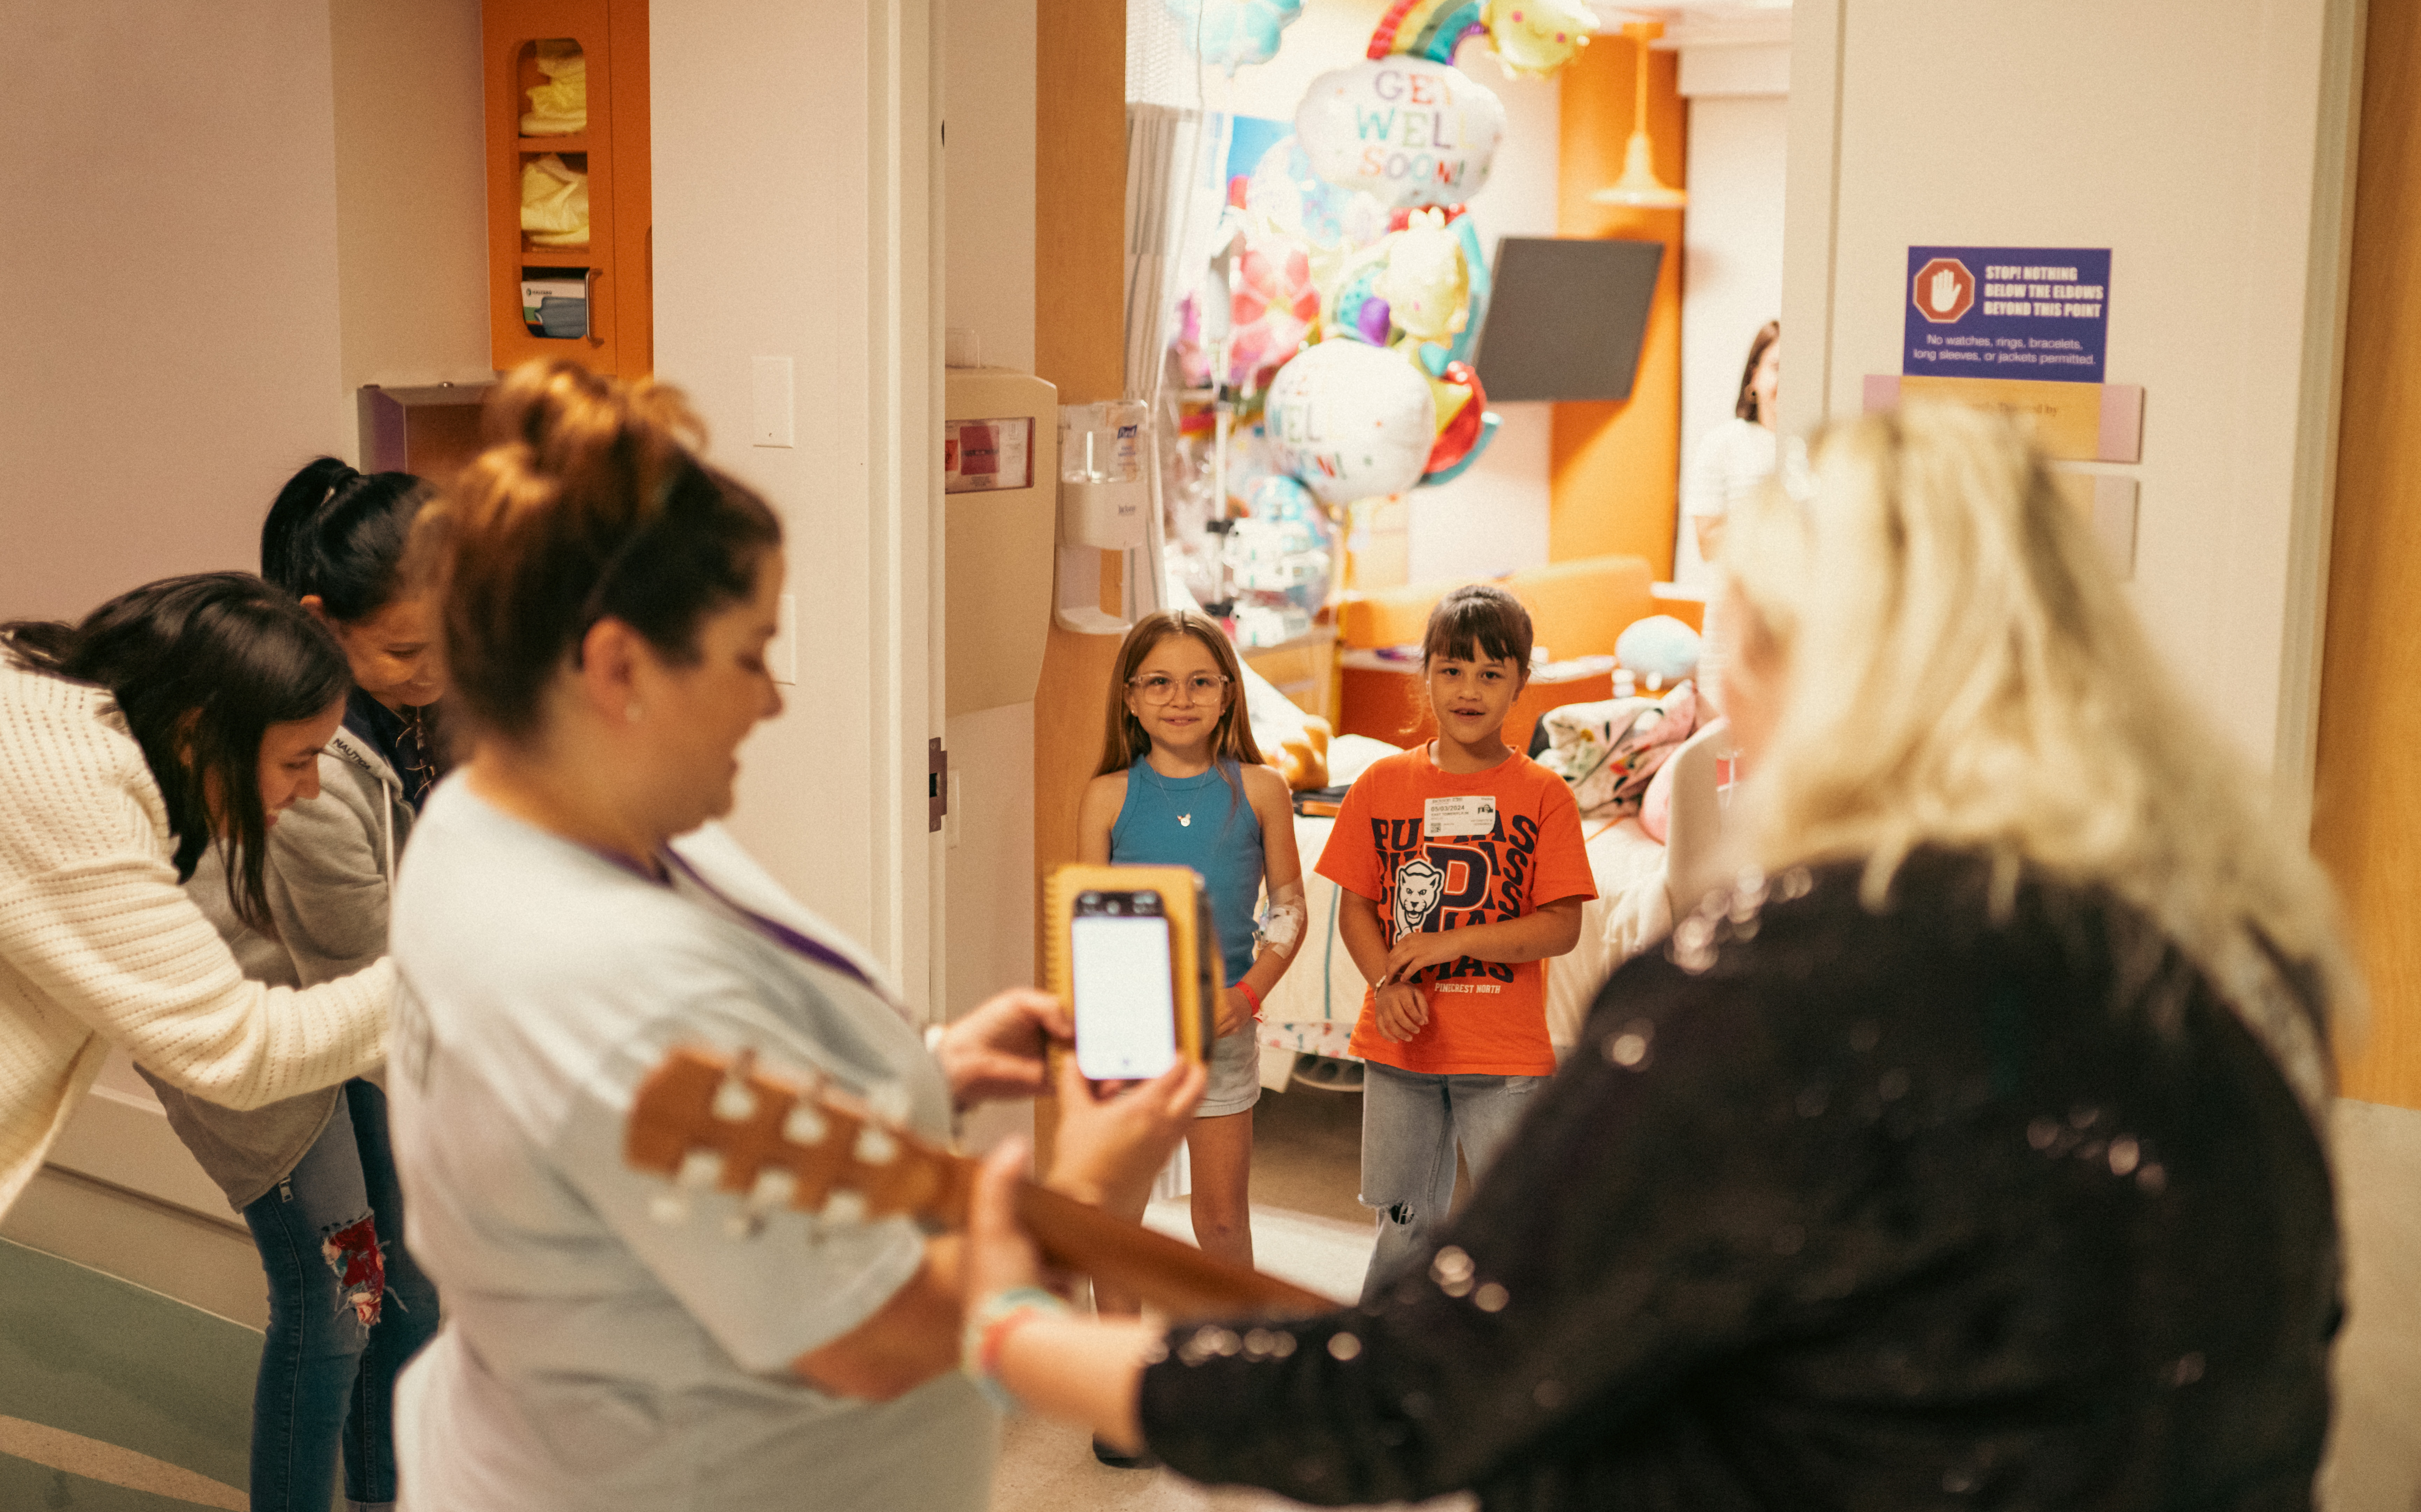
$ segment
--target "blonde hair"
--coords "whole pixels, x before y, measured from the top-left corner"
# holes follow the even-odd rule
[[[2099,886],[2144,912],[2198,966],[2263,1043],[2316,1117],[2329,1088],[2321,1009],[2353,1007],[2360,990],[2339,936],[2333,895],[2299,834],[2261,804],[2262,780],[2170,679],[2083,512],[2059,493],[2039,457],[2008,423],[1966,408],[1915,407],[1835,427],[1819,442],[1813,499],[1798,501],[1774,485],[1733,516],[1721,566],[1756,624],[1791,670],[1760,773],[1752,826],[1756,861],[1770,872],[1805,863],[1864,859],[1866,900],[1880,907],[1900,861],[1923,845],[1991,855],[1995,910],[2012,905],[2022,865],[2071,885]],[[2309,972],[2321,1002],[2307,1002],[2291,976]]]

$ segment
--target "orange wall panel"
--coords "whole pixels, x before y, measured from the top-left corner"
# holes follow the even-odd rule
[[[1549,559],[1556,562],[1615,553],[1648,559],[1660,578],[1670,576],[1674,553],[1679,464],[1682,211],[1635,210],[1590,204],[1588,195],[1618,179],[1634,112],[1636,44],[1622,37],[1599,37],[1561,75],[1558,235],[1661,241],[1666,246],[1631,399],[1619,402],[1564,402],[1554,406]],[[1685,182],[1686,113],[1677,88],[1678,56],[1650,50],[1648,127],[1659,178],[1670,187]]]
[[[2314,850],[2336,881],[2372,995],[2368,1014],[2341,1037],[2344,1096],[2421,1110],[2421,917],[2413,908],[2413,857],[2421,852],[2421,784],[2415,784],[2413,753],[2421,747],[2421,515],[2412,506],[2421,488],[2421,439],[2409,419],[2421,394],[2413,360],[2421,351],[2421,271],[2410,252],[2421,230],[2421,0],[2371,0],[2351,264],[2350,305],[2362,313],[2347,329],[2315,796]]]
[[[1040,0],[1038,6],[1036,188],[1036,372],[1057,386],[1063,406],[1116,398],[1122,394],[1124,350],[1125,7],[1122,0]],[[1076,859],[1076,808],[1100,753],[1101,708],[1120,637],[1072,633],[1053,623],[1036,698],[1035,855],[1039,884],[1057,865]],[[1104,574],[1103,600],[1115,606],[1117,582]]]

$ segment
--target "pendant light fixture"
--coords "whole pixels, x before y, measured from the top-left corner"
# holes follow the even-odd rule
[[[1663,22],[1650,20],[1625,23],[1621,33],[1633,43],[1636,55],[1633,128],[1627,142],[1623,173],[1616,182],[1589,195],[1591,203],[1638,209],[1682,209],[1687,203],[1686,192],[1665,186],[1656,176],[1647,124],[1648,87],[1648,55],[1650,44],[1663,34]]]

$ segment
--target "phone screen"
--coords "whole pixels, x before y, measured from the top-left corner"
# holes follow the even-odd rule
[[[1165,1072],[1178,1057],[1169,930],[1158,892],[1079,894],[1071,921],[1071,956],[1078,1069],[1096,1081],[1148,1079]]]

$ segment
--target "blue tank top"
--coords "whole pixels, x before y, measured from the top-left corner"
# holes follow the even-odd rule
[[[1161,775],[1140,757],[1130,766],[1124,803],[1111,832],[1110,859],[1117,864],[1188,865],[1203,878],[1212,907],[1226,984],[1242,979],[1254,960],[1255,914],[1263,879],[1264,859],[1260,820],[1242,794],[1240,764],[1226,759],[1195,777],[1173,780]]]

